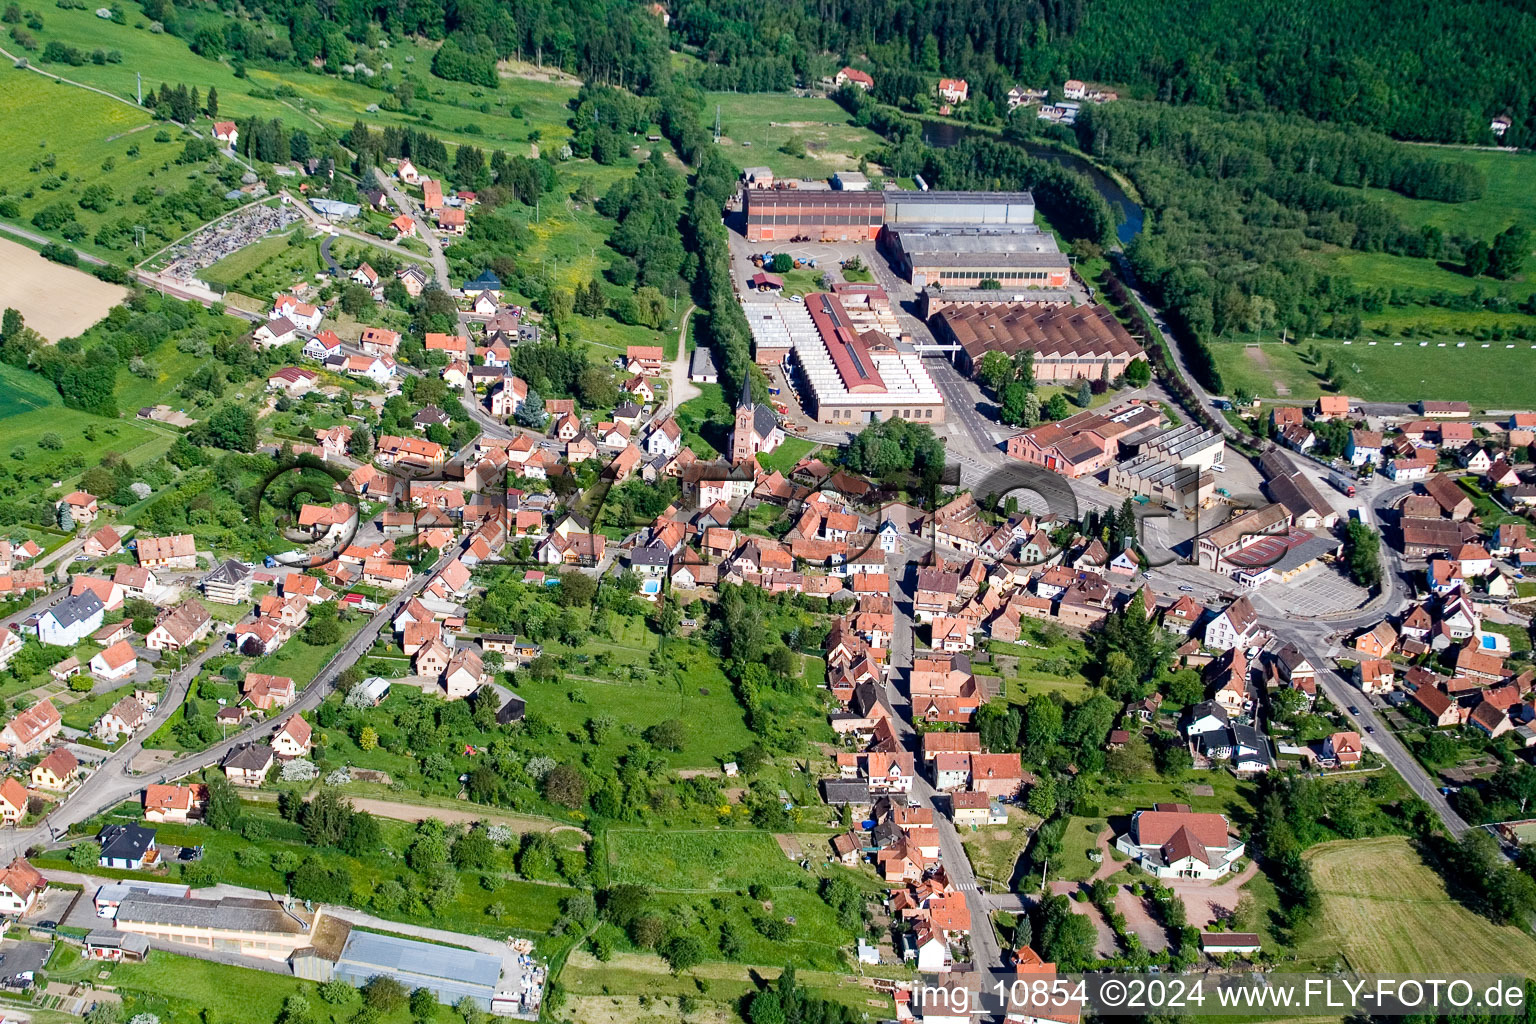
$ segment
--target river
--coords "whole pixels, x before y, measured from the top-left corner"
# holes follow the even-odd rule
[[[1022,146],[1032,157],[1053,162],[1086,176],[1115,212],[1118,220],[1117,237],[1122,246],[1128,244],[1141,230],[1145,216],[1140,205],[1133,201],[1115,181],[1096,166],[1079,155],[1043,145],[1027,143],[1009,143]],[[979,132],[967,127],[945,122],[925,120],[923,124],[923,140],[926,144],[941,148],[952,147],[969,135],[977,135],[997,141],[1008,142],[997,133]]]

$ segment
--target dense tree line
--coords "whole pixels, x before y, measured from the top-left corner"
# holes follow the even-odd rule
[[[1401,298],[1386,288],[1359,287],[1346,277],[1328,273],[1306,254],[1324,245],[1460,263],[1480,240],[1402,224],[1389,205],[1372,200],[1362,186],[1386,187],[1414,197],[1463,202],[1481,195],[1485,184],[1476,170],[1435,155],[1425,155],[1378,136],[1319,127],[1294,118],[1257,114],[1234,116],[1193,108],[1122,101],[1086,109],[1077,127],[1078,139],[1087,151],[1127,174],[1137,186],[1150,216],[1128,253],[1134,271],[1168,313],[1203,384],[1218,392],[1222,385],[1206,342],[1238,332],[1287,331],[1291,336],[1358,333],[1359,314],[1377,312]]]
[[[801,0],[767,5],[746,0],[689,0],[678,7],[672,29],[683,42],[699,47],[706,64],[700,79],[711,87],[760,88],[778,81],[764,66],[788,65],[802,81],[819,78],[849,59],[864,57],[876,80],[913,71],[967,78],[977,99],[1001,110],[1006,92],[1016,83],[1058,87],[1067,77],[1129,85],[1137,96],[1235,111],[1284,110],[1311,118],[1382,130],[1396,137],[1444,141],[1488,141],[1490,118],[1508,113],[1515,123],[1507,138],[1527,145],[1536,134],[1536,112],[1524,57],[1536,43],[1536,13],[1485,0],[1468,4],[1408,8],[1395,0],[1355,0],[1327,10],[1263,0],[1256,6],[1234,0],[1178,8],[1143,0],[988,0]]]

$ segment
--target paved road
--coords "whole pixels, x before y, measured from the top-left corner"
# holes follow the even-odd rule
[[[939,837],[942,862],[954,886],[964,894],[971,919],[971,946],[976,967],[982,978],[984,991],[990,989],[992,974],[1003,969],[1002,952],[992,928],[988,898],[980,891],[958,832],[950,818],[935,807],[936,791],[922,772],[920,741],[910,719],[911,709],[909,696],[898,689],[897,680],[908,682],[914,653],[911,587],[915,584],[915,572],[908,572],[908,565],[901,564],[894,567],[891,594],[894,606],[894,626],[890,654],[891,676],[886,688],[889,701],[899,713],[893,717],[903,744],[911,751],[919,768],[913,781],[912,797],[923,806],[934,809],[934,821]]]
[[[374,174],[381,188],[401,211],[415,222],[418,235],[429,247],[429,258],[440,286],[446,290],[450,288],[450,275],[445,255],[431,223],[413,200],[380,168],[374,167]],[[419,258],[419,254],[411,253],[414,258]]]
[[[223,652],[222,642],[217,640],[183,669],[173,675],[165,695],[148,725],[118,751],[113,752],[71,796],[31,829],[7,832],[0,839],[0,856],[9,859],[33,845],[46,844],[65,832],[70,825],[81,822],[137,794],[147,782],[180,778],[220,762],[231,751],[276,728],[274,720],[251,724],[205,751],[178,758],[146,777],[129,774],[130,762],[143,750],[143,741],[166,722],[186,698],[190,684],[206,659]],[[459,547],[452,547],[427,572],[414,574],[409,584],[379,611],[332,657],[290,706],[290,713],[312,709],[325,697],[336,677],[368,650],[403,602],[423,588],[431,574],[458,553]]]

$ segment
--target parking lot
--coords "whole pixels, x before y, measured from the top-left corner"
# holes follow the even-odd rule
[[[1265,585],[1262,589],[1263,598],[1284,613],[1302,616],[1315,616],[1350,610],[1361,606],[1369,597],[1368,591],[1351,582],[1330,566],[1320,565],[1286,583],[1276,581]]]

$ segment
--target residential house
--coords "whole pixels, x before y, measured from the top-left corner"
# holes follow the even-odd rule
[[[1211,879],[1225,876],[1245,851],[1245,843],[1230,834],[1227,818],[1219,814],[1193,812],[1185,804],[1160,804],[1149,810],[1139,810],[1132,817],[1130,829],[1116,840],[1116,848],[1134,860],[1155,877]]]
[[[99,514],[98,501],[96,497],[86,492],[77,490],[66,495],[57,502],[57,507],[67,508],[75,527],[85,526],[95,521]]]
[[[256,744],[246,744],[231,752],[223,761],[222,767],[231,784],[241,786],[258,787],[264,783],[274,761],[272,747]]]
[[[248,673],[243,679],[241,687],[243,697],[255,708],[265,711],[286,708],[293,700],[296,695],[294,680],[288,677],[256,673]]]
[[[192,534],[181,534],[163,537],[135,537],[137,562],[141,568],[197,568],[196,542]]]
[[[133,647],[125,640],[119,640],[90,659],[90,672],[99,679],[109,682],[121,682],[133,676],[137,669],[137,656]]]
[[[91,734],[108,743],[114,743],[123,736],[132,735],[148,722],[148,714],[143,704],[131,696],[127,696],[118,701],[93,726]]]
[[[61,716],[51,701],[46,699],[27,709],[17,713],[0,732],[0,750],[17,759],[26,758],[40,750],[58,736],[61,728]]]
[[[146,635],[145,646],[153,650],[182,650],[206,637],[210,631],[212,622],[209,612],[195,600],[188,600],[160,618],[154,628]]]
[[[131,824],[109,824],[102,827],[96,837],[100,847],[98,866],[118,870],[143,870],[147,864],[153,864],[158,858],[158,847],[154,830]]]
[[[312,748],[312,726],[300,715],[295,714],[288,717],[274,734],[272,740],[272,749],[275,756],[284,760],[308,756]]]
[[[1235,647],[1247,646],[1259,630],[1258,615],[1251,602],[1245,595],[1234,601],[1207,624],[1205,630],[1205,645],[1217,650],[1229,650]]]
[[[33,786],[42,789],[57,792],[62,792],[70,788],[81,775],[81,765],[73,753],[65,747],[61,746],[55,748],[32,769],[30,775]]]
[[[39,615],[37,623],[37,636],[42,643],[62,647],[73,647],[101,627],[105,608],[99,597],[91,590],[65,599]]]
[[[82,553],[89,558],[99,558],[118,553],[121,549],[121,539],[117,532],[110,526],[103,526],[88,536],[82,544]]]

